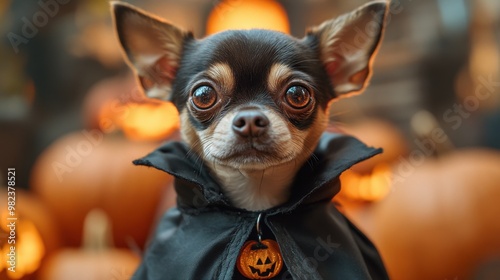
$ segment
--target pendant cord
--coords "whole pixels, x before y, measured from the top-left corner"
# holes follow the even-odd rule
[[[257,218],[256,225],[256,229],[258,237],[258,240],[260,244],[262,240],[262,233],[260,225],[261,217],[262,217],[262,213],[259,213],[258,217]]]

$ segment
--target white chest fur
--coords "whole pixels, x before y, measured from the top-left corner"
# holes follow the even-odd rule
[[[262,170],[241,170],[221,165],[211,166],[212,172],[219,181],[225,194],[234,206],[252,211],[256,211],[268,209],[286,202],[289,197],[291,184],[299,167],[294,163],[289,163]]]

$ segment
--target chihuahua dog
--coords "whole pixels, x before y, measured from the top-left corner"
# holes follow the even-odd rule
[[[127,61],[136,74],[138,82],[148,97],[173,102],[180,114],[182,139],[188,148],[188,155],[195,155],[194,160],[201,160],[201,165],[220,188],[221,195],[226,198],[230,207],[251,213],[265,212],[288,203],[293,193],[292,186],[303,166],[315,159],[314,152],[328,124],[331,101],[362,92],[370,79],[373,59],[379,47],[383,33],[388,3],[377,1],[370,2],[354,11],[325,22],[308,30],[304,38],[298,39],[282,33],[266,30],[229,30],[201,39],[195,39],[192,34],[160,18],[125,3],[112,3],[116,30]],[[294,267],[293,261],[284,259],[289,270]],[[184,181],[189,181],[189,176],[181,176]],[[166,170],[175,176],[179,172]]]

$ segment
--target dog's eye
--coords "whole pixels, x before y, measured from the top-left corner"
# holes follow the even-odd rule
[[[192,94],[192,103],[199,109],[208,109],[213,106],[214,106],[217,100],[217,96],[216,92],[212,87],[204,85],[197,88],[196,88]]]
[[[310,103],[311,97],[310,93],[305,87],[296,85],[289,88],[288,88],[285,95],[285,99],[288,104],[289,105],[295,109],[301,109],[305,107]]]

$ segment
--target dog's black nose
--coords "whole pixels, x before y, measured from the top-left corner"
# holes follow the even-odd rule
[[[269,123],[269,119],[261,112],[257,110],[242,110],[234,117],[232,127],[234,131],[239,135],[245,137],[256,137],[261,135],[268,129]]]

